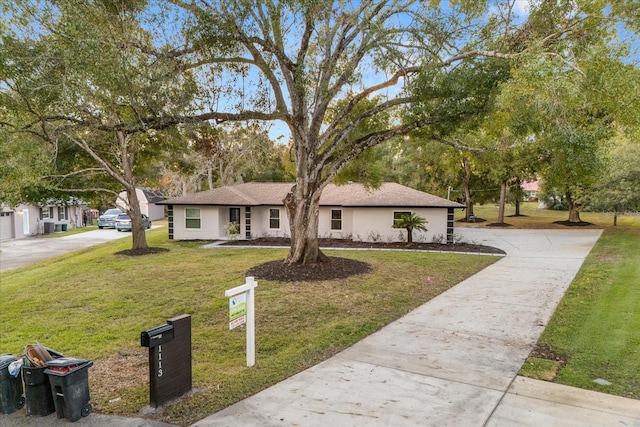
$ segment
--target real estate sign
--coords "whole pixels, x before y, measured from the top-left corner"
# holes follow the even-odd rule
[[[246,293],[242,293],[229,298],[229,328],[230,330],[235,328],[246,323],[247,306],[246,301]]]

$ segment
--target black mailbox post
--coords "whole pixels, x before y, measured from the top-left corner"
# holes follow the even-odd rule
[[[141,332],[141,346],[149,348],[150,401],[150,406],[157,407],[188,392],[192,389],[192,365],[191,342],[191,315],[183,315],[167,320],[167,324]]]

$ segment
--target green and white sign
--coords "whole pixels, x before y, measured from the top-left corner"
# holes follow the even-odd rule
[[[229,326],[230,330],[238,326],[246,323],[246,341],[247,367],[252,367],[255,363],[255,290],[258,284],[253,277],[246,277],[246,283],[236,287],[225,291],[225,296],[230,298],[229,303]]]
[[[246,323],[247,306],[246,301],[246,293],[242,293],[229,298],[229,330],[233,329],[238,326],[242,325]]]

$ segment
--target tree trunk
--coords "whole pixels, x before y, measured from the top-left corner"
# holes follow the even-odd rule
[[[470,187],[471,175],[471,167],[467,159],[463,157],[462,161],[462,165],[464,173],[463,179],[465,199],[466,210],[466,215],[465,219],[468,223],[471,216],[474,216],[472,196]]]
[[[148,245],[146,239],[146,234],[139,202],[136,191],[135,186],[129,187],[126,189],[129,208],[129,213],[131,220],[132,246],[132,250],[141,249],[147,249]]]
[[[132,250],[141,249],[147,249],[148,245],[146,239],[146,235],[141,215],[140,204],[137,196],[136,187],[136,181],[133,172],[133,166],[135,154],[134,148],[129,146],[129,136],[125,135],[122,131],[118,131],[117,136],[120,143],[120,153],[123,176],[125,184],[127,196],[127,203],[129,207],[129,215],[131,219],[132,245]]]
[[[565,194],[567,203],[569,210],[569,222],[576,223],[582,222],[579,214],[578,205],[574,202],[572,198],[571,193],[567,192]]]
[[[412,245],[413,241],[412,235],[412,231],[411,229],[407,229],[407,236],[408,242],[407,240],[408,245]]]
[[[498,224],[504,224],[504,218],[506,199],[507,182],[505,181],[504,181],[501,183],[500,194],[499,208],[498,215],[498,221],[497,219]]]
[[[521,216],[520,210],[522,199],[523,201],[523,191],[521,185],[521,181],[518,177],[515,181],[513,188],[514,188],[513,192],[514,200],[515,212],[515,216],[517,217]]]
[[[291,190],[284,199],[284,203],[287,213],[289,221],[291,234],[291,244],[290,251],[285,261],[287,264],[302,264],[306,265],[320,263],[329,260],[319,249],[318,238],[319,201],[322,191],[307,184],[298,183],[293,186]]]
[[[207,166],[207,177],[208,189],[210,190],[214,189],[213,176],[213,171],[211,166]]]

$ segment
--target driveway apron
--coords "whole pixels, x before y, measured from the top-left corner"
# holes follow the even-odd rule
[[[567,288],[600,235],[602,230],[500,230],[467,228],[460,231],[465,241],[498,247],[507,251],[507,256],[405,316],[328,360],[203,420],[194,425],[199,427],[231,425],[254,426],[426,426],[575,425],[575,411],[599,425],[616,425],[620,422],[630,425],[639,422],[638,401],[582,391],[592,398],[592,407],[602,408],[605,404],[593,405],[594,395],[620,403],[623,410],[591,413],[578,403],[563,404],[560,398],[541,400],[540,382],[517,377],[517,373],[536,342]],[[548,405],[556,412],[549,417]],[[604,417],[599,424],[596,414]]]

